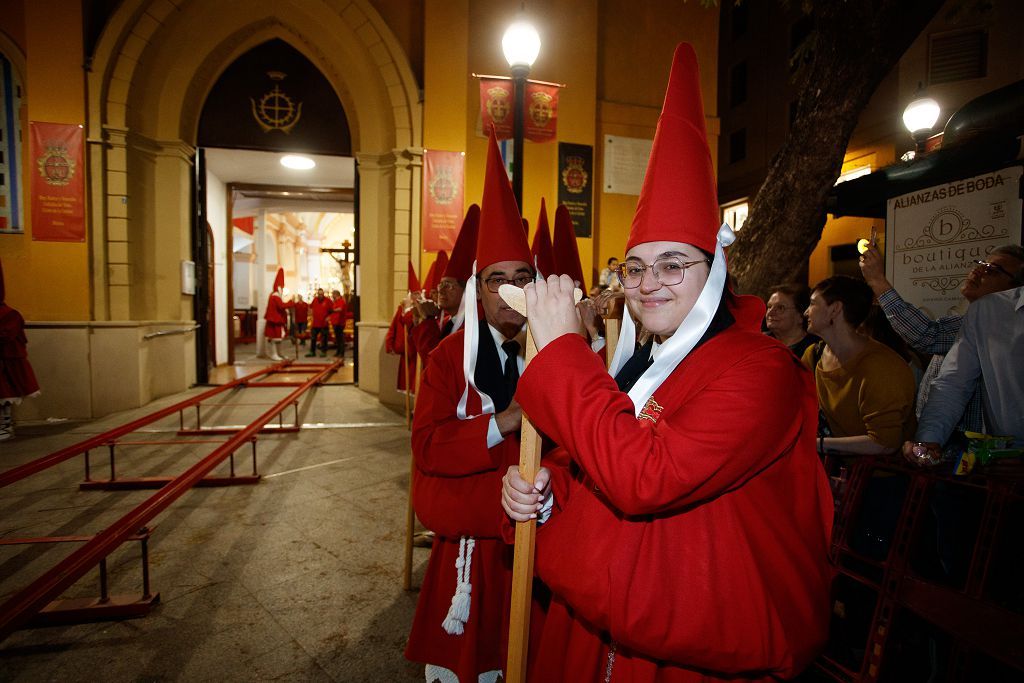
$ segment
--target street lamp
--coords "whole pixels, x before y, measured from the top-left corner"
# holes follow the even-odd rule
[[[502,39],[502,49],[511,71],[514,89],[512,186],[517,205],[522,213],[523,153],[524,127],[523,119],[526,83],[531,68],[539,53],[541,44],[539,34],[531,24],[524,20],[517,20],[507,28]]]
[[[903,113],[903,120],[904,124],[916,142],[916,154],[921,154],[925,152],[925,146],[939,115],[940,109],[938,104],[935,100],[928,97],[922,97],[910,102]]]

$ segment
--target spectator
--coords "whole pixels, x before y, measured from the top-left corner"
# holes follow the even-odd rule
[[[795,283],[776,285],[770,290],[765,321],[768,335],[788,346],[798,357],[802,357],[806,349],[818,341],[817,337],[807,333],[804,312],[809,304],[810,292],[807,286]]]
[[[803,359],[814,371],[820,410],[825,422],[818,440],[820,454],[835,453],[841,456],[882,455],[897,452],[904,439],[913,431],[914,377],[907,363],[892,349],[858,331],[871,309],[873,294],[865,282],[848,276],[835,276],[819,283],[814,289],[806,312],[808,331],[821,337],[822,341],[806,350]],[[853,526],[849,542],[855,551],[877,560],[883,560],[887,555],[905,492],[906,479],[876,469],[865,489],[859,522]]]
[[[310,308],[312,316],[310,348],[307,358],[316,356],[318,335],[323,339],[320,353],[321,357],[325,357],[328,346],[328,331],[329,317],[333,307],[332,301],[326,297],[322,288],[318,288],[315,296],[310,304]]]
[[[14,434],[12,408],[25,398],[37,396],[39,392],[39,387],[27,354],[27,339],[24,332],[24,320],[21,314],[6,303],[2,264],[0,264],[0,441],[12,438]]]
[[[617,257],[609,257],[605,268],[601,270],[598,281],[598,285],[602,290],[609,289],[616,291],[621,291],[622,285],[617,276],[620,264]]]
[[[964,317],[958,314],[947,315],[934,320],[914,306],[905,302],[885,277],[883,259],[877,248],[872,245],[860,259],[861,270],[893,328],[914,350],[932,357],[922,377],[917,397],[916,414],[920,416],[929,396],[931,385],[938,373],[945,355],[955,342]],[[960,291],[969,304],[985,295],[1021,285],[1021,268],[1024,263],[1024,248],[1017,245],[1004,245],[993,250],[984,262],[977,262],[965,280]],[[962,430],[985,432],[980,388],[970,396],[957,426]]]

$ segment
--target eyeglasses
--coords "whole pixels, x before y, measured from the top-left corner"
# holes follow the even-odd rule
[[[1004,268],[997,264],[981,260],[974,260],[975,268],[981,268],[986,275],[998,272],[1012,279],[1014,276]]]
[[[619,280],[625,288],[630,289],[638,287],[642,282],[645,272],[650,269],[658,283],[664,286],[676,285],[682,282],[686,269],[701,263],[710,263],[710,260],[706,259],[684,262],[674,259],[660,259],[651,264],[645,264],[639,261],[629,261],[619,266],[618,273]]]
[[[452,281],[443,281],[437,285],[437,292],[445,291],[459,287],[463,287],[458,282]]]
[[[519,288],[523,288],[535,279],[533,275],[523,275],[510,279],[499,277],[493,277],[485,280],[486,287],[491,292],[497,294],[501,286],[507,284],[511,284]]]

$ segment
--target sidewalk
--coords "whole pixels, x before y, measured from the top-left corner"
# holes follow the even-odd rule
[[[418,595],[401,590],[401,581],[410,449],[403,417],[381,406],[373,397],[349,386],[324,386],[305,395],[300,405],[300,421],[317,426],[291,434],[261,436],[257,456],[263,480],[256,486],[192,489],[155,520],[150,548],[151,585],[161,601],[149,616],[135,620],[18,631],[0,644],[0,681],[246,681],[271,679],[297,681],[422,681],[422,669],[401,657]],[[84,469],[78,457],[0,491],[0,533],[4,538],[97,532],[153,492],[78,492]],[[144,408],[81,424],[19,426],[16,439],[0,444],[0,469],[5,470],[185,398],[200,389],[161,399]],[[120,447],[117,468],[123,476],[179,474],[216,444]],[[3,602],[77,546],[0,546],[0,598]],[[139,544],[128,543],[108,558],[112,594],[140,592]],[[204,410],[203,427],[246,422],[266,408],[247,406]],[[165,431],[129,435],[134,439],[170,439],[179,422],[176,415],[147,428]],[[64,595],[98,595],[98,572],[91,572]],[[288,390],[244,390],[237,401],[274,401]],[[429,551],[417,549],[414,556],[414,586],[420,583]],[[106,452],[93,451],[93,479],[106,477]],[[243,448],[235,459],[240,472],[249,472],[249,451]],[[226,472],[226,462],[215,473]]]

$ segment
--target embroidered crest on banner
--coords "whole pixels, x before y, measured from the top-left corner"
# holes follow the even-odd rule
[[[655,424],[659,420],[664,408],[651,396],[647,401],[643,408],[636,417],[639,419],[648,420]]]
[[[67,186],[75,175],[76,163],[67,150],[65,146],[58,144],[47,144],[44,153],[37,160],[38,170],[47,185],[58,186]]]
[[[428,190],[431,197],[438,205],[444,206],[452,203],[455,198],[457,193],[457,189],[452,177],[452,168],[440,166],[436,170],[434,176],[430,181],[428,185]]]
[[[266,74],[275,82],[273,88],[258,99],[250,98],[253,116],[265,134],[273,130],[279,130],[287,134],[298,123],[302,113],[302,101],[297,102],[280,89],[280,81],[286,78],[286,74],[278,71],[270,71]]]
[[[565,158],[565,167],[562,172],[562,181],[563,185],[569,193],[576,194],[583,193],[589,181],[589,176],[585,168],[585,161],[583,157],[575,155],[570,155]]]
[[[533,92],[531,95],[531,101],[529,107],[529,114],[534,124],[538,127],[545,127],[552,117],[551,103],[554,98],[549,94],[545,92]]]
[[[494,87],[487,90],[489,96],[486,105],[488,113],[495,124],[502,124],[511,111],[511,107],[509,103],[509,92],[506,88],[500,87]]]

